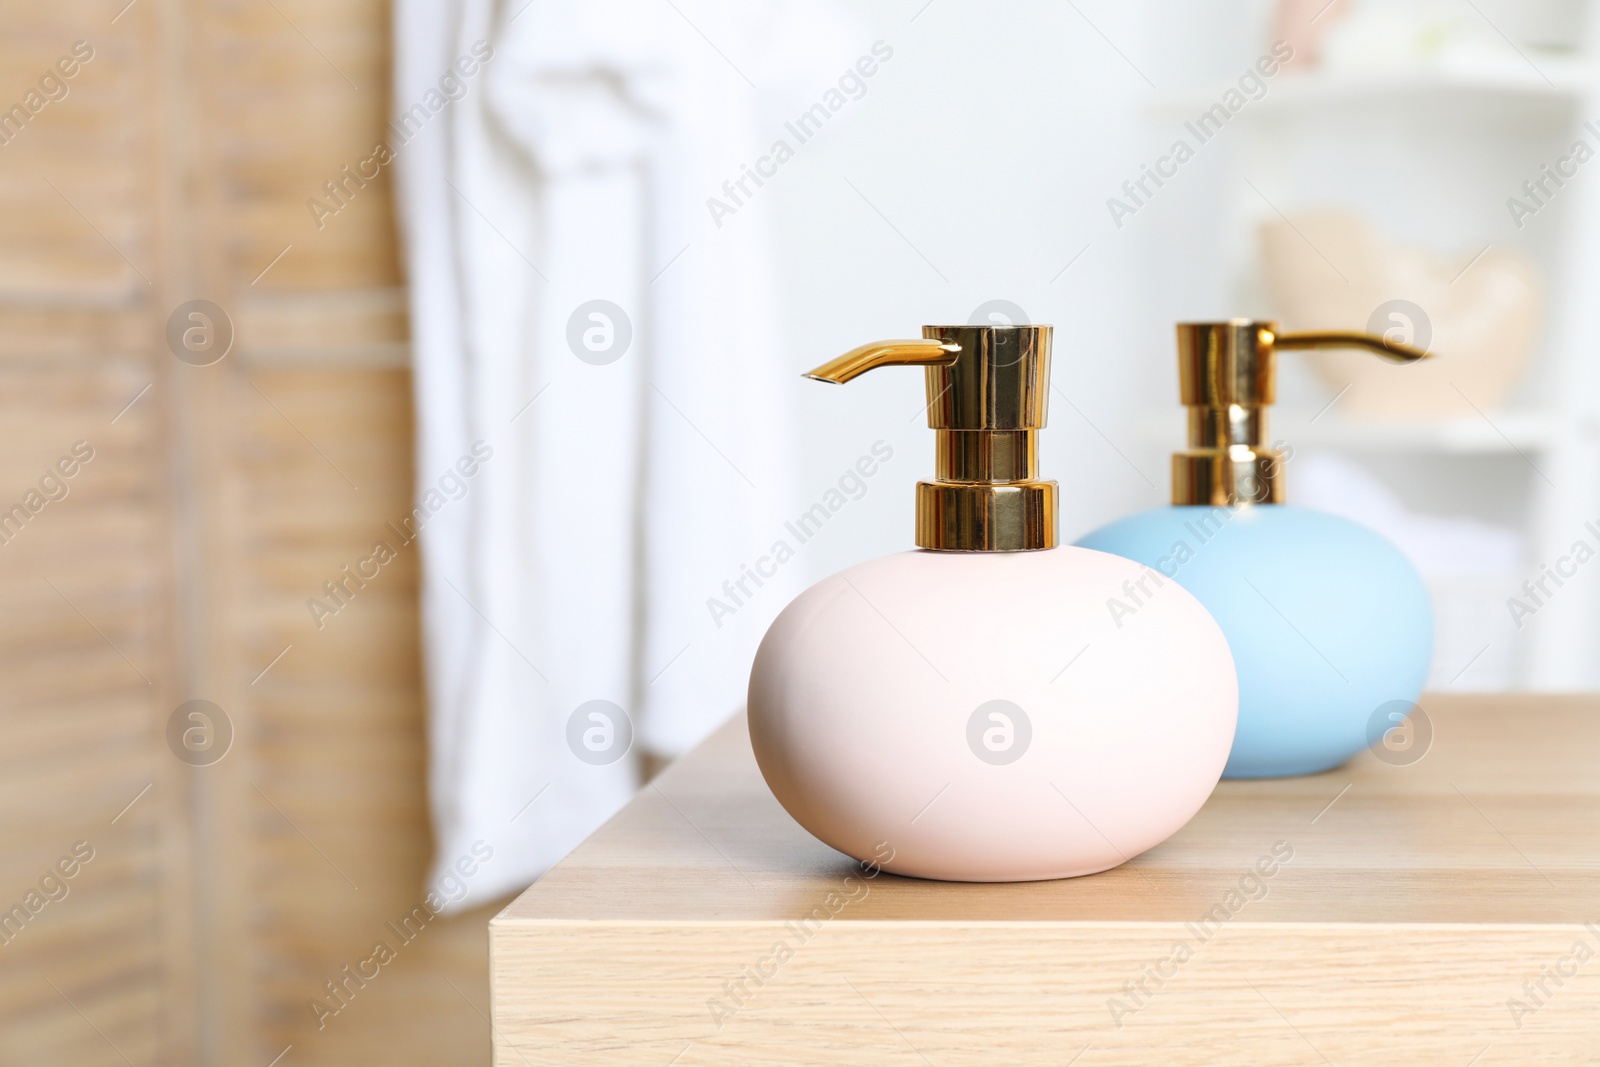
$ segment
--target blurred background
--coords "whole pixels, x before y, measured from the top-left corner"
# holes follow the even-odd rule
[[[1600,421],[1593,294],[1600,285],[1600,120],[1593,11],[1585,0],[1204,0],[804,3],[295,0],[7,0],[0,11],[0,576],[9,608],[0,631],[0,1063],[301,1065],[488,1062],[487,919],[651,773],[737,710],[753,644],[790,595],[843,566],[910,547],[912,484],[933,468],[919,373],[885,373],[833,390],[798,373],[867,340],[916,335],[922,323],[1022,320],[1055,324],[1054,396],[1041,459],[1062,488],[1064,538],[1168,499],[1167,454],[1182,445],[1171,323],[1251,315],[1302,328],[1368,328],[1435,349],[1436,364],[1397,369],[1356,354],[1284,355],[1271,436],[1289,448],[1289,499],[1369,523],[1407,551],[1436,598],[1435,691],[1600,687]],[[800,538],[788,526],[821,503],[829,517]]]

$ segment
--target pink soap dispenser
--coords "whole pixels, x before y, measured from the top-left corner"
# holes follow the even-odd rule
[[[1057,543],[1057,484],[1038,479],[1037,433],[1045,424],[1049,382],[1051,326],[924,326],[924,339],[866,344],[808,374],[813,379],[841,384],[882,365],[924,366],[930,426],[937,431],[935,479],[916,485],[916,549],[851,567],[807,589],[776,618],[755,656],[747,709],[754,754],[774,795],[804,828],[840,852],[898,874],[959,881],[1017,881],[1077,876],[1113,868],[1166,839],[1193,817],[1220,778],[1236,728],[1237,683],[1227,641],[1204,607],[1175,582],[1155,583],[1144,566],[1116,556]],[[1106,603],[1142,586],[1145,606],[1132,618],[1114,619]]]

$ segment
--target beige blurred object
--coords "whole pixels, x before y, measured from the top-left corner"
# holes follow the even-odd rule
[[[1339,405],[1345,414],[1371,416],[1414,415],[1443,417],[1502,406],[1527,366],[1540,332],[1544,288],[1538,268],[1525,255],[1492,246],[1474,256],[1448,258],[1392,241],[1357,215],[1324,211],[1266,223],[1261,228],[1262,270],[1275,314],[1292,328],[1364,330],[1428,349],[1440,358],[1399,368],[1380,365],[1357,354],[1336,351],[1308,352],[1305,358],[1333,391],[1346,390]]]

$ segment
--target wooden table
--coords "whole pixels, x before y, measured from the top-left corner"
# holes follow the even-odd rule
[[[673,767],[491,923],[496,1064],[739,1066],[756,1064],[1103,1065],[1500,1065],[1600,1063],[1600,699],[1588,697],[1426,697],[1434,740],[1423,759],[1395,766],[1368,752],[1342,769],[1308,778],[1223,783],[1197,817],[1175,837],[1115,871],[1068,881],[997,885],[933,883],[863,872],[799,828],[769,794],[754,765],[742,716]]]

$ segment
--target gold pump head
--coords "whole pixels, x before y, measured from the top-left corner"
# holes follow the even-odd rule
[[[1361,348],[1397,363],[1409,363],[1429,357],[1432,353],[1378,336],[1352,331],[1280,332],[1276,322],[1233,318],[1223,322],[1180,323],[1176,326],[1181,401],[1188,409],[1188,448],[1172,455],[1172,498],[1175,505],[1234,505],[1246,503],[1276,504],[1284,501],[1281,453],[1266,446],[1266,407],[1275,401],[1277,349],[1322,348]]]
[[[804,375],[810,379],[841,384],[877,367],[899,365],[924,366],[929,426],[937,431],[935,481],[918,482],[916,496],[916,543],[919,548],[956,551],[1014,551],[1053,548],[1057,545],[1057,484],[1037,479],[1037,431],[1046,424],[1052,329],[1049,325],[923,326],[923,339],[882,341],[862,346]]]

